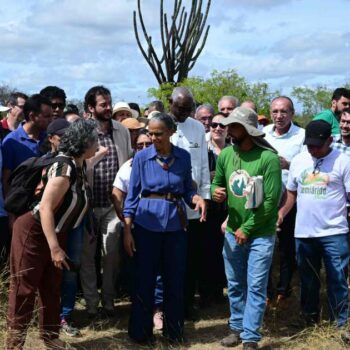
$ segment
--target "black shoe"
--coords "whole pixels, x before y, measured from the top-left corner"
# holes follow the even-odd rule
[[[221,345],[225,347],[234,347],[240,344],[241,343],[240,334],[238,331],[235,331],[231,330],[230,334],[221,340]]]
[[[254,350],[258,349],[258,345],[257,342],[246,342],[244,343],[243,344],[243,350]]]

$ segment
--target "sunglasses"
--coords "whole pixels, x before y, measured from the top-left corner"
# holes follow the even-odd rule
[[[139,150],[141,150],[148,147],[152,145],[152,142],[144,142],[142,143],[138,143],[136,144],[136,148]]]
[[[151,133],[153,132],[148,132],[148,134],[151,138],[153,136],[157,137],[161,137],[164,133],[165,132],[155,132]]]
[[[62,110],[64,109],[65,105],[64,103],[52,103],[51,106],[53,110],[54,110],[58,108]]]
[[[212,128],[215,129],[219,126],[221,129],[225,129],[226,127],[226,126],[220,123],[213,122],[211,125]]]

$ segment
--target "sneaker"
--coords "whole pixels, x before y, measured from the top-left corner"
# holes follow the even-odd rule
[[[238,331],[231,330],[230,334],[221,340],[221,345],[225,347],[234,347],[240,344],[241,342],[240,336]]]
[[[80,330],[77,328],[72,326],[72,324],[68,322],[64,319],[62,319],[61,322],[61,332],[62,332],[66,335],[70,336],[71,337],[77,337],[81,336]]]
[[[258,344],[255,342],[246,342],[244,343],[243,344],[243,350],[253,350],[258,349]]]
[[[154,313],[153,319],[154,329],[157,330],[162,330],[163,328],[163,313],[162,311],[158,311]]]

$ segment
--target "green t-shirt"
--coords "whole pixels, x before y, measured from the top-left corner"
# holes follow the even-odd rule
[[[281,171],[279,159],[277,155],[271,151],[256,146],[251,150],[247,152],[239,151],[237,146],[232,146],[222,150],[217,160],[215,176],[211,188],[212,194],[217,187],[225,187],[227,193],[229,218],[227,226],[227,231],[233,233],[239,228],[249,237],[256,237],[270,235],[274,234],[276,230],[276,224],[282,184],[281,179]],[[261,205],[255,209],[245,209],[246,198],[243,193],[250,176],[259,176],[263,176],[263,185],[264,199]]]
[[[317,114],[313,119],[314,120],[323,120],[329,123],[331,126],[332,127],[331,132],[332,135],[339,135],[340,133],[340,129],[339,122],[336,116],[333,112],[332,110],[328,109]]]

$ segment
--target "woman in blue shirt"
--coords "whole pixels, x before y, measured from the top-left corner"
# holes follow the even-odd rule
[[[187,222],[185,206],[183,200],[197,210],[201,210],[201,221],[205,221],[206,213],[206,203],[195,191],[192,184],[190,153],[171,144],[170,137],[176,130],[176,124],[170,116],[164,113],[158,113],[149,121],[149,132],[153,145],[135,155],[133,163],[128,194],[124,206],[125,229],[124,236],[124,246],[129,256],[133,257],[134,268],[131,315],[129,325],[129,336],[135,341],[141,343],[148,343],[153,341],[153,314],[154,294],[157,272],[162,271],[164,290],[164,299],[163,303],[164,319],[163,334],[173,342],[181,342],[183,338],[184,312],[184,283],[187,242],[186,230]],[[131,226],[135,226],[131,234]]]

